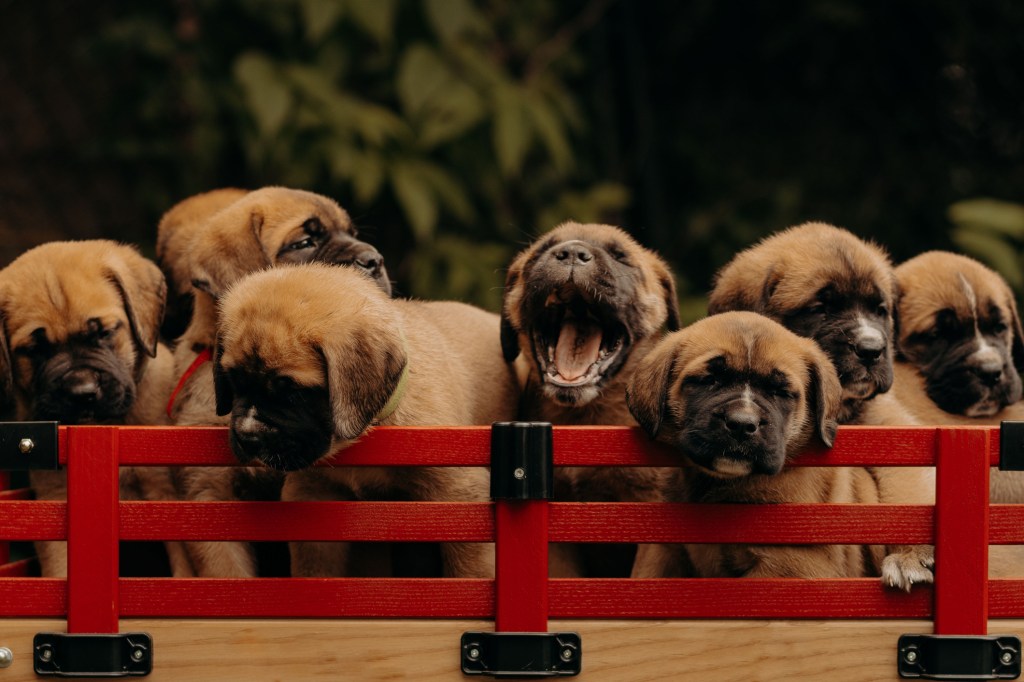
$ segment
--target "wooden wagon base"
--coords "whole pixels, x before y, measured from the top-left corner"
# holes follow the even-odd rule
[[[578,679],[629,682],[667,680],[711,682],[765,680],[880,682],[899,680],[896,670],[896,641],[902,633],[932,633],[931,620],[722,621],[552,620],[550,631],[577,631],[583,636],[584,668]],[[493,630],[493,621],[457,620],[293,620],[122,619],[121,632],[148,631],[154,638],[154,669],[147,679],[155,682],[210,679],[243,681],[338,679],[381,680],[450,680],[489,679],[464,677],[459,668],[459,638],[465,630]],[[31,655],[32,639],[37,631],[65,631],[65,621],[56,619],[0,619],[0,644],[14,651],[14,664],[0,671],[0,682],[35,682]],[[991,633],[1024,632],[1024,620],[992,620],[988,626]]]

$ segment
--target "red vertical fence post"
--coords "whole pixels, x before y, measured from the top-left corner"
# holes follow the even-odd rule
[[[492,428],[491,494],[495,502],[496,582],[496,605],[495,628],[497,632],[547,632],[548,613],[548,506],[553,484],[551,425],[544,423],[513,422],[495,424]]]
[[[936,503],[936,536],[935,635],[987,635],[988,607],[988,553],[990,440],[988,430],[979,428],[938,428]]]
[[[68,430],[68,454],[67,465],[68,487],[68,633],[118,633],[118,546],[119,536],[118,431],[116,427],[77,427]]]
[[[548,616],[548,506],[547,500],[525,501],[500,500],[495,502],[496,526],[496,615],[495,628],[497,632],[546,632]]]

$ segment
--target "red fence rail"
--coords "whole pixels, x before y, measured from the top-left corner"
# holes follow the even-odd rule
[[[380,617],[495,618],[498,631],[543,631],[551,618],[934,618],[937,634],[985,634],[989,618],[1024,617],[1024,580],[988,579],[988,545],[1024,543],[1024,507],[988,504],[988,470],[998,463],[999,430],[995,427],[911,428],[841,427],[834,449],[806,452],[794,466],[938,466],[936,507],[919,505],[717,505],[527,502],[467,503],[399,502],[118,502],[117,466],[237,466],[223,428],[61,427],[59,456],[69,475],[68,502],[33,501],[24,490],[0,492],[0,541],[69,539],[69,580],[27,577],[28,563],[0,554],[0,616],[68,617],[69,632],[114,632],[123,617]],[[917,586],[910,594],[883,588],[878,578],[826,580],[768,579],[548,579],[547,542],[692,542],[936,544],[937,580],[935,587]],[[118,540],[323,540],[496,541],[497,579],[288,578],[220,579],[118,578]],[[381,427],[334,458],[333,466],[489,466],[490,427],[428,428]],[[648,441],[638,430],[620,427],[554,427],[555,466],[678,466],[676,453]]]

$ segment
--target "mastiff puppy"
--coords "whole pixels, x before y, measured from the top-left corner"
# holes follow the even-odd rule
[[[351,264],[365,272],[390,294],[391,287],[382,257],[372,246],[357,239],[357,230],[346,211],[330,198],[310,192],[280,187],[268,187],[253,191],[229,188],[215,190],[191,197],[177,204],[165,213],[158,226],[156,256],[169,282],[168,309],[165,336],[175,339],[185,329],[192,314],[195,286],[215,297],[239,277],[249,272],[279,264],[318,261]]]
[[[194,301],[191,319],[174,352],[176,385],[167,407],[167,415],[175,425],[211,425],[227,423],[217,417],[210,359],[217,329],[216,301],[235,282],[249,273],[280,265],[293,265],[313,261],[352,265],[388,295],[392,288],[381,256],[374,247],[356,238],[357,231],[347,213],[330,198],[308,192],[278,187],[269,187],[254,191],[223,189],[196,196],[177,204],[162,218],[158,231],[158,249],[173,286],[182,291],[189,284]],[[174,472],[180,496],[195,501],[227,501],[237,499],[270,500],[278,499],[282,476],[263,469],[187,468]],[[192,542],[187,544],[194,572],[205,577],[247,577],[257,574],[255,548],[247,543]]]
[[[896,289],[895,276],[888,257],[878,246],[862,240],[846,230],[822,223],[806,223],[775,234],[740,253],[718,272],[709,300],[710,314],[733,310],[747,310],[767,315],[798,335],[813,339],[829,357],[837,371],[844,392],[838,421],[842,424],[911,425],[918,423],[889,391],[893,383],[893,313]],[[934,471],[930,469],[888,468],[871,470],[879,479],[882,503],[934,503]],[[892,585],[909,588],[912,582],[930,582],[934,559],[932,547],[892,548],[883,568],[883,580]]]
[[[948,252],[932,251],[920,255],[895,268],[900,294],[897,305],[899,359],[895,364],[896,379],[893,391],[900,401],[921,424],[998,425],[1002,420],[1024,420],[1024,404],[1020,403],[1022,392],[1021,372],[1024,368],[1024,337],[1013,293],[1001,276],[973,259]],[[992,470],[990,488],[993,503],[1024,503],[1024,473]]]
[[[647,353],[664,325],[671,331],[679,328],[678,304],[672,274],[660,257],[636,243],[627,233],[614,226],[568,222],[548,232],[516,257],[508,270],[503,307],[501,342],[506,361],[514,362],[524,387],[523,418],[563,424],[636,425],[624,403],[624,387],[637,362]],[[583,501],[641,501],[654,499],[664,471],[646,468],[567,468],[556,471],[556,499]],[[552,557],[553,575],[628,576],[632,565],[632,547],[586,546],[574,548],[556,545]]]
[[[973,259],[948,252],[930,251],[905,262],[895,270],[901,294],[898,300],[898,341],[901,375],[912,380],[897,383],[897,395],[914,414],[925,417],[931,423],[942,413],[974,418],[995,417],[1006,407],[1020,401],[1022,394],[1020,371],[1024,370],[1024,339],[1013,293],[1001,276]]]
[[[382,500],[487,501],[489,477],[484,469],[436,467],[405,469],[345,467],[343,454],[333,467],[309,468],[315,463],[352,443],[375,425],[461,425],[488,424],[513,418],[518,397],[513,374],[499,353],[499,317],[463,303],[394,301],[367,279],[349,268],[313,264],[264,271],[239,282],[221,302],[222,320],[215,363],[217,413],[230,417],[230,446],[242,462],[257,461],[286,475],[282,500]],[[298,576],[335,576],[351,574],[350,544],[339,542],[292,542],[292,574]],[[493,575],[493,545],[478,543],[450,543],[441,546],[444,575],[485,577]]]
[[[748,312],[731,312],[709,317],[663,339],[640,364],[627,387],[627,403],[634,417],[650,436],[677,449],[689,465],[678,473],[665,495],[670,501],[709,503],[878,503],[880,494],[875,480],[864,468],[786,467],[787,460],[812,445],[832,446],[841,409],[842,389],[832,363],[814,342],[796,335],[766,317]],[[687,575],[702,577],[855,577],[880,574],[882,548],[850,545],[647,545],[641,547],[634,572],[634,577],[661,577]]]
[[[166,424],[162,411],[173,377],[171,353],[157,341],[164,305],[165,281],[158,267],[131,247],[104,240],[48,243],[27,251],[0,272],[0,398],[17,420],[55,420],[65,424]],[[121,494],[124,499],[174,499],[170,484],[164,469],[121,469]],[[65,542],[38,542],[36,546],[44,576],[65,576],[68,568]],[[32,472],[31,482],[39,499],[66,499],[65,472]],[[183,559],[179,549],[169,546],[172,564]]]

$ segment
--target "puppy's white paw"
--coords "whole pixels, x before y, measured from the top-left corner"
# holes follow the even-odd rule
[[[887,586],[909,592],[914,584],[934,583],[934,548],[930,546],[907,546],[895,551],[884,558],[881,571],[883,584]]]

